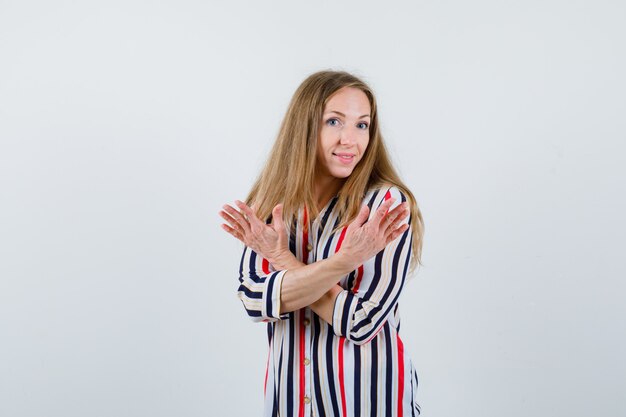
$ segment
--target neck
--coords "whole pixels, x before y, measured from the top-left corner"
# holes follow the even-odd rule
[[[337,178],[330,176],[318,176],[314,182],[314,196],[319,210],[326,206],[332,197],[336,195],[343,184],[345,180]]]

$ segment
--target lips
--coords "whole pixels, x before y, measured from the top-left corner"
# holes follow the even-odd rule
[[[354,160],[355,154],[347,153],[333,153],[333,156],[337,157],[337,158],[341,163],[346,164],[350,164]]]

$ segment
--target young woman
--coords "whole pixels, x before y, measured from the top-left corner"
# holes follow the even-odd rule
[[[376,101],[370,88],[361,80],[346,72],[324,71],[310,75],[295,92],[268,160],[245,202],[237,201],[236,207],[225,205],[219,214],[228,222],[221,227],[246,245],[240,262],[238,294],[251,320],[267,323],[269,350],[265,378],[265,416],[302,417],[307,416],[417,416],[420,411],[416,398],[418,381],[416,372],[399,335],[400,321],[398,302],[409,268],[420,264],[423,230],[423,219],[412,194],[399,178],[390,161],[379,129]]]

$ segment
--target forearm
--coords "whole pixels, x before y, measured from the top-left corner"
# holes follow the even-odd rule
[[[329,290],[323,293],[321,297],[308,306],[320,317],[328,323],[332,325],[332,318],[335,301],[337,294],[343,290],[341,286],[335,283]],[[294,258],[285,264],[286,268],[290,268],[295,269],[303,267],[307,265]],[[282,308],[284,311],[284,304]]]
[[[337,296],[340,292],[344,290],[339,284],[335,284],[316,301],[309,306],[318,316],[328,323],[332,325],[333,321],[333,314],[335,302]]]
[[[327,322],[332,322],[332,312],[334,300],[337,294],[342,289],[337,284],[341,277],[353,270],[337,253],[335,256],[306,265],[294,259],[287,266],[288,271],[283,278],[281,292],[281,313],[293,311],[309,306]]]

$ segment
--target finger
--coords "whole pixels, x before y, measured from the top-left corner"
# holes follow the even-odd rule
[[[264,224],[264,223],[260,221],[253,210],[243,202],[236,199],[235,203],[240,210],[246,215],[249,222],[251,223]]]
[[[222,209],[219,213],[219,214],[224,220],[228,222],[230,227],[233,228],[237,229],[240,227],[236,220],[223,210]]]
[[[372,221],[374,225],[379,225],[380,223],[388,212],[388,211],[392,204],[396,201],[395,198],[390,198],[382,203],[376,211],[375,215],[373,217]]]
[[[351,223],[359,227],[360,227],[368,220],[370,211],[369,207],[365,204],[360,210],[354,221]]]
[[[255,214],[257,213],[257,208],[258,208],[256,203],[253,203],[250,207],[251,211],[254,213],[255,217],[259,217]]]
[[[228,223],[233,223],[233,227],[239,226],[240,228],[248,224],[247,219],[243,215],[243,214],[231,206],[229,205],[224,205],[222,210],[224,214],[233,220]],[[222,215],[227,221],[229,219],[226,218]]]
[[[409,225],[405,223],[388,235],[386,239],[386,244],[387,244],[393,241],[403,234],[409,227]]]
[[[237,231],[237,230],[233,228],[226,224],[221,224],[221,228],[225,231],[234,236],[238,238],[240,235]]]
[[[394,208],[390,211],[389,211],[388,215],[396,215],[400,214],[405,210],[407,209],[408,205],[406,201],[404,202],[403,202]]]
[[[281,232],[285,230],[285,227],[283,219],[283,204],[279,204],[274,207],[274,208],[272,212],[272,224],[274,225],[274,229],[278,232],[280,231]]]
[[[223,230],[224,230],[245,244],[245,242],[241,234],[236,231],[236,230],[225,224],[220,225],[222,226]]]
[[[404,221],[407,217],[409,217],[411,212],[409,207],[406,205],[403,210],[399,213],[394,222],[394,224],[397,224]]]
[[[405,222],[407,218],[410,214],[410,211],[407,207],[403,212],[399,213],[392,222],[387,228],[384,233],[386,237],[387,237],[396,231],[401,227],[408,224],[409,223],[405,223]]]
[[[384,217],[381,223],[381,227],[385,228],[390,226],[395,220],[399,214],[403,209],[404,208],[402,204],[400,204],[390,211],[388,211],[386,215]]]
[[[381,228],[386,231],[394,230],[406,217],[410,213],[406,202],[399,205],[389,212],[385,217],[382,223]]]
[[[240,212],[229,205],[224,205],[223,207],[224,211],[230,215],[236,222],[241,228],[243,233],[248,233],[250,229],[249,223]]]

